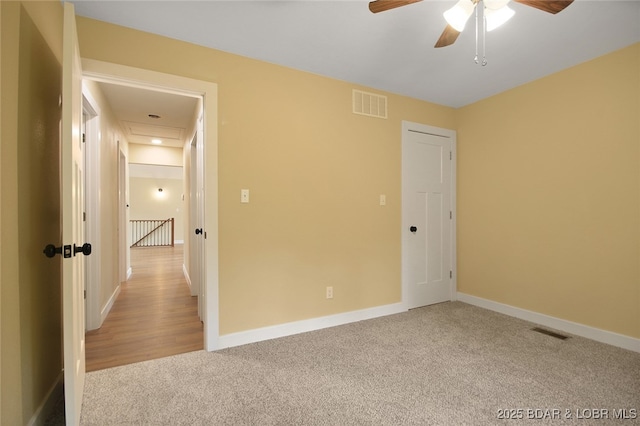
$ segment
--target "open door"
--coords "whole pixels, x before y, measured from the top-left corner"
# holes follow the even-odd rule
[[[205,236],[204,229],[204,174],[203,123],[202,104],[200,101],[200,108],[196,134],[191,147],[191,175],[192,182],[191,213],[193,222],[195,226],[194,234],[191,238],[191,273],[192,285],[198,298],[198,315],[202,321],[204,317],[204,275],[203,277]]]
[[[67,425],[79,425],[85,375],[84,309],[84,255],[90,254],[91,246],[84,243],[83,206],[83,158],[81,132],[82,108],[82,78],[74,8],[72,4],[64,3],[62,106],[61,178],[62,260],[63,334],[65,409]]]

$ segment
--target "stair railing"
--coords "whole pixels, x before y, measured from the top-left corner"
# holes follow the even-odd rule
[[[168,218],[170,219],[150,220],[130,220],[132,241],[136,241],[129,247],[169,246],[174,247],[174,237],[175,233],[174,226],[174,218]]]

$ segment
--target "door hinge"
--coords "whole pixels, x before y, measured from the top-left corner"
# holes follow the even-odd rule
[[[86,290],[84,290],[83,295],[84,295],[84,299],[86,299],[87,294]]]
[[[86,135],[84,132],[82,135],[82,142],[85,143],[86,141]]]
[[[86,222],[86,212],[83,212],[83,222]]]
[[[450,160],[452,160],[452,151],[450,151]]]
[[[450,219],[452,219],[452,211],[450,211]]]
[[[450,271],[450,277],[452,280],[452,271]]]

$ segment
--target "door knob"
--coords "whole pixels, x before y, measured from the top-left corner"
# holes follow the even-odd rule
[[[417,232],[417,228],[416,226],[411,226],[409,229],[412,233],[416,233]]]
[[[86,256],[90,255],[92,251],[92,248],[90,243],[85,243],[81,246],[76,246],[74,243],[74,257],[77,253],[81,253]]]
[[[53,258],[57,254],[62,254],[64,258],[69,258],[76,255],[77,253],[81,253],[85,255],[90,255],[92,251],[91,244],[86,243],[81,246],[77,246],[74,244],[72,249],[72,245],[65,245],[57,248],[54,244],[49,244],[44,248],[43,253],[49,258]]]
[[[44,248],[43,253],[44,253],[46,257],[51,258],[55,257],[56,254],[63,254],[63,250],[64,248],[64,253],[63,257],[68,258],[72,256],[71,251],[71,246],[69,245],[58,247],[52,244],[49,244]]]
[[[199,228],[195,229],[195,234],[198,235],[202,234],[203,230],[202,232],[202,228]]]

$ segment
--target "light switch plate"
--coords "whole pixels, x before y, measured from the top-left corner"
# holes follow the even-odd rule
[[[249,203],[249,190],[247,189],[241,189],[241,203]]]

